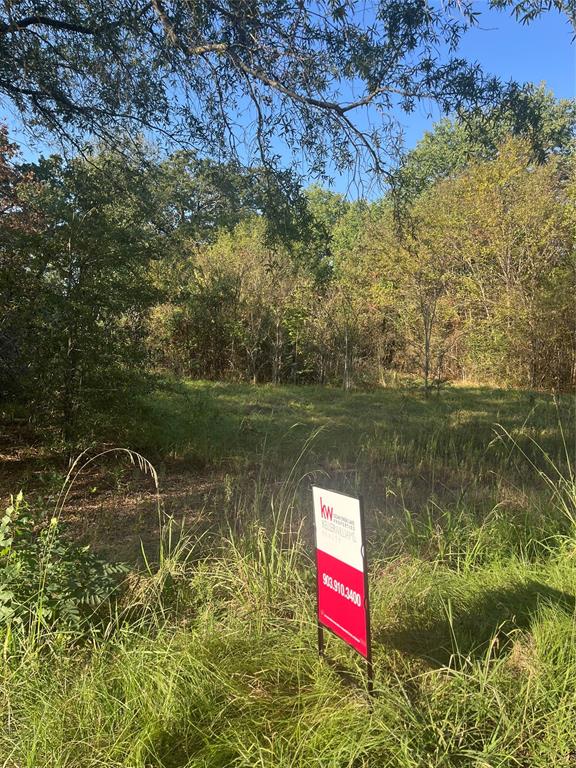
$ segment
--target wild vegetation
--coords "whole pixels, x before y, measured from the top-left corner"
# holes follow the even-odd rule
[[[23,0],[0,3],[0,96],[27,135],[59,141],[62,151],[34,158],[0,125],[0,764],[4,768],[408,767],[544,768],[576,764],[576,574],[576,420],[575,103],[532,85],[505,83],[458,55],[458,44],[488,9],[511,12],[524,24],[553,9],[575,21],[573,3],[556,0],[465,2],[286,3],[269,0],[114,0],[106,4]],[[375,676],[374,697],[368,696],[362,660],[332,636],[321,659],[316,646],[315,579],[310,484],[363,495],[366,511]],[[409,153],[399,154],[399,117],[432,100],[446,116]],[[369,196],[353,200],[330,189],[330,174],[347,171],[355,181],[378,179]]]
[[[28,569],[28,525],[17,522],[28,513],[18,499],[4,520],[0,569],[21,575],[9,583],[11,607],[23,620],[2,620],[1,753],[5,765],[88,766],[353,766],[569,765],[575,749],[574,571],[576,504],[572,463],[575,436],[573,399],[494,389],[453,389],[426,397],[420,388],[348,393],[330,388],[192,382],[161,386],[124,414],[125,438],[156,453],[164,504],[160,531],[147,539],[141,526],[123,556],[135,558],[140,536],[146,541],[144,566],[125,579],[67,545],[60,530],[84,496],[106,499],[99,488],[120,465],[119,456],[103,475],[86,470],[88,487],[79,475],[57,500],[57,484],[31,490],[30,503],[52,508],[59,521],[39,523],[40,572]],[[363,664],[336,639],[329,640],[325,661],[317,655],[309,484],[313,480],[365,495],[368,524],[376,697],[366,698]],[[115,552],[108,522],[98,529],[101,508],[86,506],[100,551]],[[122,506],[135,491],[130,473],[117,474],[114,488]],[[191,497],[189,490],[208,475],[216,479],[210,489]],[[141,510],[156,524],[156,503],[140,495]],[[72,595],[65,589],[87,573]],[[50,613],[56,595],[61,616]],[[153,477],[145,480],[154,497]]]
[[[316,185],[305,189],[264,169],[217,164],[182,151],[162,160],[139,155],[129,163],[121,153],[102,150],[87,159],[46,158],[34,165],[17,162],[16,149],[3,132],[2,189],[6,236],[2,248],[0,353],[4,402],[34,404],[35,418],[60,427],[66,441],[74,440],[79,422],[129,386],[130,377],[146,368],[186,377],[252,382],[341,384],[345,387],[388,384],[400,375],[422,377],[426,389],[447,381],[479,381],[560,391],[574,387],[576,372],[573,301],[576,284],[574,257],[574,106],[537,89],[526,97],[538,123],[529,135],[502,118],[488,134],[447,121],[425,138],[398,170],[398,183],[381,200],[351,202]]]
[[[574,166],[569,142],[550,140],[540,158],[527,136],[509,136],[423,180],[447,136],[461,132],[459,123],[442,123],[398,169],[400,196],[352,203],[319,187],[287,190],[266,172],[208,163],[188,153],[133,163],[105,149],[86,159],[47,158],[34,165],[22,164],[4,132],[2,171],[4,222],[2,279],[3,433],[13,444],[3,456],[2,491],[15,494],[0,524],[1,758],[5,766],[346,766],[568,766],[576,755],[574,690],[575,414],[570,388],[574,386]],[[376,698],[367,700],[361,663],[333,638],[323,660],[316,655],[309,485],[312,480],[366,496],[369,531]],[[126,471],[110,445],[125,445],[151,458],[143,479]],[[573,107],[534,92],[546,115],[560,116],[572,137]],[[65,477],[63,454],[93,445]]]

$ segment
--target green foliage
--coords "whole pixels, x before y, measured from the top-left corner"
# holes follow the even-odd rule
[[[200,245],[213,242],[223,231],[230,232],[241,222],[258,214],[262,215],[266,228],[266,237],[269,242],[288,244],[298,239],[306,240],[312,220],[306,199],[297,178],[290,171],[273,171],[266,167],[246,167],[237,162],[220,163],[199,157],[196,152],[178,150],[161,162],[150,157],[145,182],[153,201],[150,212],[156,227],[167,239],[170,249],[178,249],[190,242]]]
[[[102,618],[101,610],[109,605],[110,598],[118,589],[119,577],[127,571],[123,565],[109,563],[90,552],[88,547],[79,547],[67,542],[58,519],[53,517],[48,521],[40,514],[31,512],[21,492],[12,500],[0,522],[0,633],[4,634],[9,626],[35,632],[53,629],[82,630]]]
[[[499,106],[484,114],[463,115],[461,119],[444,118],[435,124],[432,132],[426,132],[415,148],[407,153],[398,171],[394,190],[398,199],[403,202],[412,201],[419,195],[439,181],[461,174],[470,163],[497,159],[499,146],[510,136],[522,138],[529,148],[531,159],[538,163],[543,163],[551,156],[556,154],[567,155],[573,151],[576,137],[576,105],[572,99],[555,99],[554,95],[542,86],[527,85],[521,89],[513,89]]]
[[[189,596],[169,622],[159,600],[154,603],[159,620],[119,627],[115,633],[97,642],[91,654],[54,655],[49,666],[32,658],[24,665],[9,657],[4,661],[0,700],[8,717],[0,735],[0,751],[19,764],[113,766],[174,768],[232,765],[244,767],[386,765],[405,768],[429,764],[456,768],[465,764],[513,766],[523,763],[540,768],[565,762],[576,747],[574,735],[576,664],[573,621],[576,589],[573,565],[558,553],[531,564],[516,558],[500,560],[495,549],[491,560],[456,571],[437,560],[405,555],[385,560],[372,559],[370,588],[374,639],[375,699],[368,701],[364,687],[364,663],[338,640],[327,637],[326,659],[317,657],[313,591],[313,568],[298,539],[287,542],[280,519],[275,526],[261,522],[212,548],[211,556],[183,566],[176,577]],[[153,579],[140,584],[138,600],[147,589],[156,596]]]
[[[570,298],[574,291],[573,245],[574,230],[570,210],[573,161],[554,155],[544,164],[535,164],[528,142],[512,138],[500,146],[498,156],[494,160],[470,163],[466,170],[452,178],[441,180],[422,193],[403,214],[400,232],[387,215],[365,218],[365,225],[350,258],[362,259],[373,281],[388,283],[388,305],[396,309],[384,329],[390,342],[399,335],[393,358],[394,368],[421,369],[426,381],[431,375],[435,382],[457,378],[504,382],[516,385],[567,388],[574,385],[574,349],[571,335]],[[356,294],[360,289],[362,276],[354,281]]]
[[[26,318],[21,311],[21,305],[23,289],[22,278],[26,268],[26,257],[23,251],[31,246],[32,235],[36,232],[40,224],[39,210],[29,204],[29,198],[38,190],[34,179],[18,166],[18,146],[10,141],[6,127],[0,123],[0,398],[17,395],[26,374],[26,362],[20,353],[19,340],[25,334]]]
[[[90,158],[66,160],[54,155],[32,166],[20,166],[4,133],[0,177],[5,237],[0,245],[0,348],[2,396],[31,408],[35,420],[56,428],[69,444],[78,436],[78,425],[103,401],[122,398],[141,368],[200,378],[362,386],[383,384],[399,375],[421,375],[427,390],[448,381],[467,380],[564,390],[574,385],[576,373],[571,312],[574,287],[573,240],[574,161],[570,151],[574,104],[554,101],[544,90],[523,95],[538,114],[533,136],[514,139],[515,124],[507,110],[496,120],[488,149],[460,122],[441,124],[409,158],[403,183],[410,205],[399,212],[391,196],[375,202],[351,201],[315,186],[303,192],[291,173],[216,163],[184,150],[161,160],[141,142],[147,154],[94,151]],[[537,137],[547,150],[539,163],[534,143]]]
[[[129,439],[150,440],[165,457],[209,456],[217,470],[215,502],[202,501],[207,533],[185,529],[172,548],[169,536],[161,541],[159,564],[131,574],[120,610],[109,614],[105,632],[91,632],[88,643],[68,642],[69,617],[62,614],[32,642],[23,632],[4,636],[0,658],[0,757],[17,765],[158,768],[222,767],[373,766],[460,768],[469,764],[544,768],[565,763],[576,747],[574,732],[576,669],[573,616],[576,609],[573,446],[574,401],[531,392],[451,388],[426,399],[421,390],[393,388],[347,393],[327,387],[280,387],[198,382],[174,383],[160,388],[132,413],[126,401],[122,421],[137,420]],[[330,635],[323,660],[317,654],[309,479],[353,492],[363,488],[369,529],[370,588],[376,698],[365,695],[365,662]],[[10,539],[18,520],[13,512],[1,538]],[[93,459],[79,457],[68,476]],[[178,477],[178,492],[192,475],[188,470]],[[17,499],[20,520],[29,513]]]
[[[359,13],[353,5],[331,3],[294,5],[272,0],[236,6],[197,5],[181,0],[165,3],[140,0],[114,0],[102,7],[50,0],[23,0],[16,9],[7,4],[0,19],[0,93],[12,104],[30,129],[40,125],[61,140],[82,146],[87,135],[113,143],[118,136],[138,130],[154,131],[165,143],[184,142],[213,157],[238,158],[240,144],[263,166],[278,165],[284,148],[307,159],[311,176],[356,166],[382,171],[385,159],[396,149],[397,130],[389,114],[398,107],[409,113],[419,102],[433,99],[445,113],[496,101],[505,88],[499,81],[457,55],[458,45],[466,30],[481,21],[482,3],[449,0],[439,7],[418,1],[380,0],[368,14]],[[374,110],[370,133],[354,121],[354,115],[369,105]],[[528,4],[531,8],[520,16],[529,21],[551,3]],[[524,9],[527,3],[505,1],[497,6]],[[342,96],[352,91],[356,97],[351,102]]]
[[[173,372],[202,377],[301,382],[340,383],[346,386],[384,383],[391,373],[421,373],[426,388],[459,379],[494,382],[523,386],[566,389],[574,385],[575,366],[571,327],[570,298],[574,290],[573,233],[570,210],[573,161],[553,148],[553,136],[549,137],[550,158],[537,164],[530,140],[509,138],[499,146],[492,159],[476,159],[467,142],[463,123],[444,124],[431,145],[432,154],[415,157],[413,166],[430,178],[399,219],[392,201],[345,203],[340,197],[313,187],[307,193],[313,228],[309,239],[298,240],[289,248],[268,243],[258,216],[246,219],[231,232],[220,233],[211,245],[188,255],[188,274],[180,275],[179,294],[189,285],[188,294],[157,314],[175,323],[172,336],[166,325],[150,323],[152,348],[161,351],[158,359]],[[461,147],[467,147],[466,162],[456,159],[448,179],[432,170],[436,161],[449,162],[454,130],[462,137]],[[539,93],[550,111],[556,109],[570,122],[571,110]],[[509,126],[506,121],[497,128],[504,135]]]
[[[10,286],[17,286],[18,301],[12,305],[11,342],[27,362],[26,369],[20,372],[19,391],[25,402],[34,403],[37,414],[45,413],[60,425],[66,439],[73,438],[81,407],[91,395],[108,386],[111,372],[140,362],[141,312],[154,297],[155,291],[145,276],[148,263],[157,254],[156,235],[147,218],[147,190],[141,169],[123,160],[119,155],[101,154],[96,158],[65,161],[55,155],[27,169],[36,182],[28,197],[28,206],[42,211],[41,223],[32,234],[21,238],[12,247],[17,256],[9,265],[2,301],[10,302]]]

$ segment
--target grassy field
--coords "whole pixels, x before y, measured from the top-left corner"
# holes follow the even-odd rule
[[[80,627],[0,625],[1,666],[0,699],[0,766],[164,768],[251,766],[359,768],[457,766],[535,768],[576,765],[576,512],[574,402],[537,393],[455,388],[425,398],[418,390],[400,389],[345,393],[333,389],[166,382],[97,422],[98,443],[122,443],[149,456],[158,471],[164,512],[161,525],[142,526],[152,566],[131,570],[115,601]],[[361,661],[334,638],[329,639],[326,660],[318,659],[314,617],[314,574],[309,516],[311,480],[365,495],[369,532],[376,697],[367,698]],[[118,461],[104,458],[100,470],[87,469],[88,481],[78,480],[66,508],[73,534],[79,524],[76,508],[100,509],[110,496],[137,508],[154,506],[149,487]],[[61,476],[56,459],[38,450],[31,464],[23,447],[8,479],[29,483],[34,502],[50,511]],[[107,520],[109,538],[118,539],[129,524]]]

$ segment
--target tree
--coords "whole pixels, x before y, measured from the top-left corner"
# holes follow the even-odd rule
[[[467,173],[447,186],[443,206],[451,211],[451,240],[461,262],[461,293],[458,300],[468,318],[466,325],[468,368],[484,379],[491,375],[497,380],[534,387],[565,387],[570,386],[574,356],[574,293],[576,289],[576,272],[574,268],[574,229],[569,216],[569,180],[573,178],[573,160],[567,167],[560,157],[554,157],[544,164],[535,164],[528,141],[510,139],[501,146],[497,159],[491,162],[473,164]]]
[[[543,163],[552,155],[568,155],[574,148],[576,140],[576,99],[557,99],[542,86],[527,85],[520,89],[513,89],[499,105],[486,113],[467,115],[459,119],[444,118],[435,124],[432,132],[426,132],[415,148],[405,156],[397,172],[394,186],[397,199],[406,202],[415,200],[418,195],[440,180],[456,176],[464,171],[467,165],[475,161],[492,160],[497,157],[500,146],[511,136],[525,139],[533,161]]]
[[[230,157],[240,141],[269,163],[277,160],[277,139],[308,156],[314,170],[323,170],[328,159],[340,169],[349,167],[360,152],[374,169],[382,169],[387,151],[393,146],[392,108],[398,104],[409,112],[420,99],[434,99],[445,112],[496,98],[501,84],[483,76],[478,67],[455,56],[454,50],[467,27],[477,22],[480,14],[473,0],[448,0],[439,6],[420,0],[380,0],[371,13],[361,12],[353,3],[319,2],[286,3],[281,0],[116,0],[105,3],[78,3],[71,0],[3,0],[0,21],[0,92],[20,113],[28,129],[46,130],[80,147],[88,134],[114,142],[117,133],[155,130],[169,141],[180,138],[212,155]],[[526,21],[553,6],[569,12],[571,3],[560,0],[490,0],[493,7],[514,10]],[[372,104],[384,117],[373,135],[360,128],[353,115]],[[437,53],[444,43],[451,52],[445,61]],[[241,111],[246,117],[239,123],[235,116]]]
[[[406,255],[402,260],[405,316],[409,321],[412,316],[416,318],[415,333],[418,343],[421,370],[423,375],[425,391],[429,391],[432,373],[436,382],[440,382],[450,339],[452,335],[454,319],[447,296],[457,281],[459,254],[455,251],[451,229],[451,209],[445,206],[443,183],[440,183],[419,198],[411,211],[409,229],[400,240]]]
[[[18,390],[21,385],[26,366],[22,353],[25,321],[19,309],[21,303],[34,286],[34,276],[25,270],[26,248],[40,225],[41,218],[38,210],[31,202],[37,187],[31,174],[22,171],[17,165],[18,147],[9,140],[7,127],[0,125],[0,397]]]
[[[401,228],[392,214],[390,201],[367,206],[363,214],[353,205],[335,227],[334,285],[345,286],[357,304],[349,316],[357,349],[374,349],[382,381],[386,368],[421,374],[428,389],[434,381],[459,378],[541,388],[566,388],[573,386],[576,355],[574,331],[574,295],[576,291],[576,267],[574,261],[574,156],[552,151],[542,164],[534,156],[532,141],[508,136],[490,160],[470,160],[465,168],[428,186],[404,211]]]
[[[116,371],[128,368],[140,346],[142,309],[152,300],[153,292],[145,276],[146,265],[159,251],[145,203],[138,193],[145,187],[139,168],[127,166],[122,156],[103,153],[87,162],[81,159],[66,162],[56,155],[29,168],[36,181],[34,205],[43,212],[42,225],[20,244],[18,276],[22,284],[29,287],[21,292],[14,310],[24,330],[22,355],[27,365],[26,393],[28,401],[43,409],[53,408],[65,439],[71,439],[74,434],[79,407],[104,391],[109,400]]]
[[[392,365],[397,346],[396,321],[397,310],[393,303],[393,264],[397,249],[392,218],[392,208],[388,199],[371,204],[361,200],[351,205],[337,223],[334,232],[334,279],[330,289],[333,296],[334,326],[342,328],[340,348],[344,353],[344,383],[350,385],[353,372],[358,380],[384,382],[384,369]]]
[[[294,374],[298,343],[294,338],[296,319],[310,311],[312,300],[308,300],[303,313],[298,311],[302,308],[301,297],[313,295],[309,289],[314,285],[313,275],[293,259],[286,244],[270,244],[267,236],[266,223],[262,216],[253,215],[237,225],[231,233],[222,228],[214,242],[198,249],[185,244],[180,257],[188,266],[181,283],[182,291],[171,302],[155,309],[150,319],[148,342],[155,359],[171,370],[180,374],[211,378],[241,378],[253,381],[270,380],[277,383]]]
[[[178,150],[160,162],[153,157],[148,158],[147,170],[150,177],[148,185],[153,191],[154,222],[159,230],[166,235],[175,235],[176,239],[193,241],[200,245],[214,241],[224,228],[229,232],[240,222],[256,214],[263,214],[266,225],[266,234],[269,239],[288,242],[302,236],[306,227],[312,220],[307,199],[295,177],[288,171],[272,171],[261,166],[245,167],[236,162],[219,163],[199,156],[196,152]]]

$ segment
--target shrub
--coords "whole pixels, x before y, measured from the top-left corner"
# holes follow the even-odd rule
[[[89,547],[75,545],[66,539],[61,522],[55,516],[48,520],[39,512],[32,512],[21,492],[10,502],[0,523],[0,633],[9,625],[18,625],[26,629],[43,627],[79,630],[102,619],[102,610],[116,592],[126,569],[124,565],[108,563],[90,551]]]

